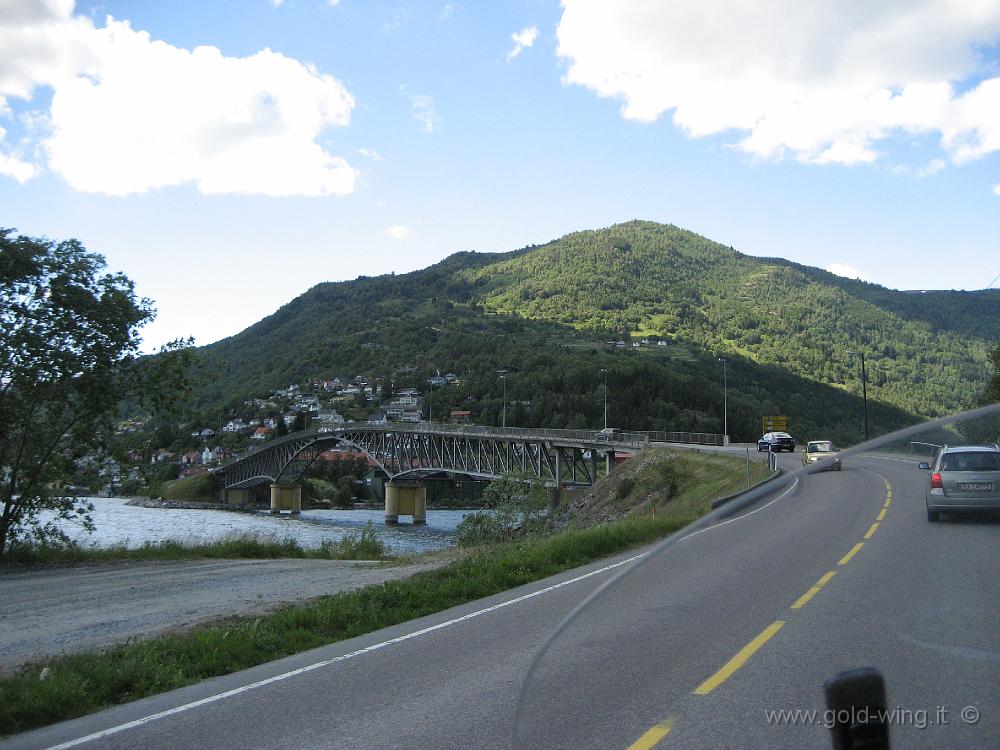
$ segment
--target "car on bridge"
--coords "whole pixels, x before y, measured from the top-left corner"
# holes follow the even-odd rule
[[[803,464],[807,466],[811,464],[823,463],[819,470],[833,470],[840,471],[842,466],[839,452],[831,440],[815,440],[808,441],[802,455]]]
[[[766,432],[757,442],[757,446],[758,452],[767,450],[774,452],[785,450],[793,453],[795,449],[795,440],[789,433],[780,431]]]
[[[934,522],[940,520],[941,512],[962,513],[1000,510],[1000,446],[944,446],[938,453],[933,463],[919,463],[920,468],[931,471],[925,497],[928,521]]]
[[[609,427],[601,430],[594,435],[593,440],[600,442],[615,442],[623,440],[623,429]]]

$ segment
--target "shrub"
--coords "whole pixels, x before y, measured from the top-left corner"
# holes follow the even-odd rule
[[[508,526],[508,518],[488,511],[476,511],[465,516],[456,528],[456,541],[459,547],[468,547],[496,543],[509,540],[513,532],[512,526]]]
[[[348,534],[336,543],[328,543],[324,542],[321,548],[325,556],[337,559],[360,560],[371,560],[380,559],[389,555],[389,548],[381,538],[374,524],[370,521],[357,533]]]

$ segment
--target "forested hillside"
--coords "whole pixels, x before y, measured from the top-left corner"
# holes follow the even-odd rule
[[[762,364],[777,366],[812,380],[860,392],[860,367],[848,352],[865,350],[877,399],[922,415],[939,415],[972,403],[985,383],[989,327],[1000,337],[1000,294],[935,293],[929,299],[858,282],[843,283],[831,274],[779,261],[749,257],[677,227],[635,221],[598,231],[574,233],[534,251],[461,273],[480,289],[479,299],[492,311],[567,324],[579,330],[631,336],[659,335],[742,356]]]
[[[873,424],[880,430],[966,407],[979,396],[988,378],[987,355],[1000,321],[1000,293],[908,294],[845,279],[781,260],[750,257],[676,227],[636,221],[600,230],[574,233],[545,245],[502,254],[458,253],[424,271],[318,285],[254,326],[202,351],[219,377],[200,394],[200,405],[224,408],[250,395],[305,379],[363,374],[383,382],[427,388],[426,378],[436,370],[458,372],[462,385],[439,390],[433,395],[437,415],[451,408],[470,409],[476,422],[499,423],[501,366],[514,369],[508,380],[508,424],[590,428],[601,426],[603,415],[602,367],[608,369],[610,422],[635,429],[722,430],[722,356],[729,363],[730,431],[741,440],[756,436],[761,414],[788,413],[796,433],[825,434],[853,443],[860,433],[860,366],[850,351],[866,353]],[[644,337],[669,340],[668,346],[630,347]]]

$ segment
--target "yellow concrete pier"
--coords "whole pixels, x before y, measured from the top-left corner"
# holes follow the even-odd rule
[[[290,485],[280,484],[271,484],[271,497],[270,510],[271,514],[279,515],[281,511],[286,510],[290,511],[291,515],[298,515],[301,511],[301,486],[294,484]]]
[[[385,524],[390,525],[399,524],[399,515],[411,515],[413,524],[426,524],[426,485],[417,481],[390,481],[385,484]]]

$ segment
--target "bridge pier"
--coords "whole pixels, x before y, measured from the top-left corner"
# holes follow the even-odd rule
[[[413,525],[426,524],[426,499],[427,489],[424,483],[417,481],[401,481],[391,480],[385,484],[385,513],[384,522],[388,525],[395,525],[399,523],[399,515],[411,515]]]
[[[301,514],[301,486],[296,484],[270,484],[271,491],[270,514],[279,515],[282,510],[288,510],[293,516]]]
[[[606,454],[606,470],[607,474],[611,474],[614,468],[615,462],[615,452],[612,450],[608,450]]]
[[[250,491],[246,488],[227,488],[223,490],[223,503],[227,505],[233,505],[242,506],[247,505],[250,501]]]

